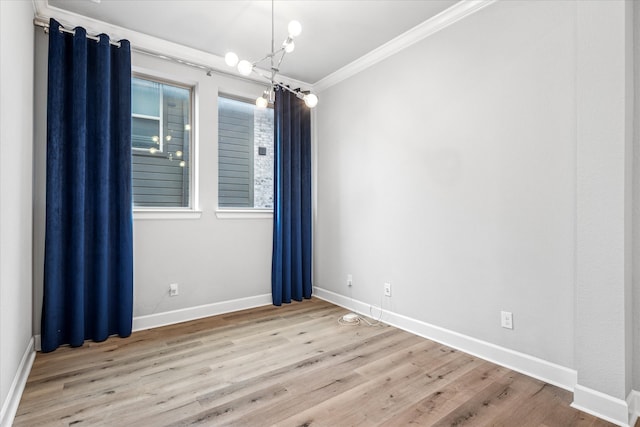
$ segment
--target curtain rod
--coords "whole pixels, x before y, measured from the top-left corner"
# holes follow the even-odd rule
[[[37,26],[42,27],[46,34],[50,29],[49,23],[43,20],[38,18],[34,18],[34,25]],[[61,33],[66,33],[70,34],[75,35],[75,30],[71,30],[64,27],[60,25],[59,29]],[[86,38],[97,41],[101,41],[100,40],[99,36],[91,35],[87,33]],[[114,46],[119,47],[121,45],[119,41],[114,41],[110,40],[109,43]]]
[[[253,79],[230,72],[221,71],[205,65],[183,60],[177,57],[163,54],[131,45],[131,50],[134,52],[173,62],[205,71],[208,76],[210,76],[214,73],[253,83],[262,83]],[[42,27],[46,34],[49,32],[49,22],[43,18],[37,17],[33,19],[34,26]],[[75,34],[74,30],[65,29],[61,24],[60,31],[66,33]],[[94,40],[99,41],[99,37],[87,34],[87,38]],[[110,44],[120,47],[120,41],[110,41]]]

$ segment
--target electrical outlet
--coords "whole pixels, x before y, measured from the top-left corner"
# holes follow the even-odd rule
[[[391,284],[389,283],[384,283],[384,295],[388,297],[391,297]]]
[[[504,328],[509,329],[513,329],[513,315],[511,312],[501,311],[501,326]]]
[[[170,296],[177,296],[179,293],[178,285],[177,283],[173,283],[171,284],[170,285]]]
[[[350,287],[352,286],[352,276],[353,275],[349,274],[347,276],[347,286]]]

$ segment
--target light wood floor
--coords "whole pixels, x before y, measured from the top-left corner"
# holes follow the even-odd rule
[[[389,326],[341,326],[337,320],[346,310],[316,299],[279,308],[268,306],[135,333],[127,339],[111,338],[101,344],[88,342],[81,348],[60,348],[54,352],[37,356],[15,419],[15,426],[180,426],[193,424],[216,426],[408,426],[605,426],[610,424],[569,407],[571,396],[569,392]]]

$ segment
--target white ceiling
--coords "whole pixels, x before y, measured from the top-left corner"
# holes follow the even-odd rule
[[[390,40],[443,11],[459,1],[454,0],[279,0],[275,2],[275,40],[278,47],[286,36],[287,23],[294,18],[302,23],[303,32],[295,41],[297,49],[286,58],[281,67],[281,73],[294,79],[313,84]],[[255,62],[270,51],[271,37],[271,2],[263,0],[254,1],[232,0],[99,0],[48,0],[48,7],[61,9],[220,56],[232,50],[242,58]]]

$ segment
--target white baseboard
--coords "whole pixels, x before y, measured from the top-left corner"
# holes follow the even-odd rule
[[[139,331],[183,322],[216,315],[272,304],[272,299],[271,294],[264,294],[262,295],[220,302],[177,310],[142,316],[133,317],[132,331]],[[41,335],[34,335],[35,351],[41,351]]]
[[[571,407],[598,417],[619,426],[625,427],[629,427],[629,406],[627,401],[615,398],[607,394],[576,384],[574,388],[574,399]]]
[[[412,333],[462,351],[557,386],[572,391],[577,381],[577,371],[526,354],[515,351],[418,320],[386,310],[382,310],[382,321],[388,324]],[[368,316],[371,305],[344,296],[321,288],[314,287],[314,296],[344,307],[352,311]]]
[[[133,331],[137,331],[159,327],[183,322],[216,315],[267,305],[272,304],[272,298],[271,294],[266,294],[255,296],[225,301],[193,307],[149,315],[133,317]]]
[[[640,391],[632,390],[629,394],[627,398],[627,402],[629,414],[629,425],[633,427],[640,416]]]
[[[626,401],[577,384],[577,371],[522,353],[518,352],[386,310],[381,310],[383,322],[398,328],[462,351],[565,389],[574,392],[572,407],[623,427],[633,426],[640,415],[640,392],[632,390]],[[256,296],[215,303],[150,315],[133,317],[133,331],[143,330],[271,304],[272,299],[270,294]],[[40,352],[40,336],[36,335],[31,339],[22,359],[9,393],[0,413],[0,427],[11,426],[35,356],[34,348]],[[314,296],[366,316],[370,316],[371,305],[318,287],[314,287]]]
[[[457,349],[573,392],[574,400],[570,406],[620,426],[633,426],[640,413],[640,392],[632,391],[626,401],[582,386],[577,384],[577,371],[528,355],[414,319],[383,309],[381,321],[412,333]],[[315,286],[314,296],[369,317],[371,305]],[[374,314],[379,313],[377,307]]]
[[[3,403],[0,415],[0,427],[11,426],[15,417],[20,401],[24,389],[35,358],[34,343],[34,338],[31,338],[28,343],[6,398]]]

